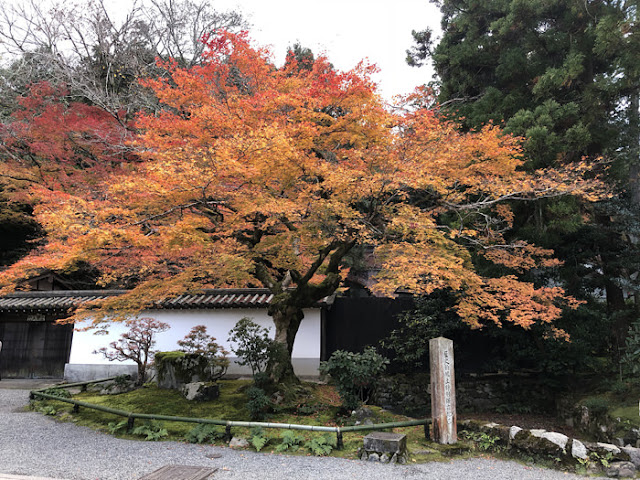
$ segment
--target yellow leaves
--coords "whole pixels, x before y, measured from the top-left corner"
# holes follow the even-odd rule
[[[376,277],[376,283],[373,288],[376,293],[386,296],[392,296],[399,287],[418,294],[427,294],[437,289],[444,288],[450,288],[454,290],[461,290],[468,285],[477,283],[477,277],[470,264],[468,252],[454,243],[439,237],[439,242],[419,243],[410,243],[398,241],[388,244],[379,246],[375,251],[376,257],[382,266]]]
[[[499,204],[495,206],[496,215],[502,219],[507,225],[510,229],[513,226],[514,214],[510,206],[506,204]]]
[[[154,298],[196,287],[257,284],[256,265],[266,265],[281,280],[287,270],[296,270],[321,282],[328,260],[315,271],[314,262],[328,246],[375,247],[378,293],[391,296],[398,287],[425,294],[439,288],[449,288],[461,294],[459,313],[470,324],[510,321],[526,328],[536,321],[549,322],[559,314],[556,303],[565,296],[559,289],[538,289],[513,277],[483,279],[475,270],[471,259],[477,250],[488,260],[519,274],[532,268],[556,265],[550,252],[522,242],[506,246],[507,231],[513,226],[514,213],[505,202],[513,198],[530,199],[571,192],[597,199],[602,185],[581,179],[590,166],[583,162],[570,169],[525,173],[518,140],[492,125],[466,134],[425,107],[433,100],[425,92],[415,94],[399,109],[385,109],[370,79],[371,67],[362,65],[347,73],[334,70],[326,59],[318,59],[309,71],[291,65],[276,70],[264,49],[253,49],[246,38],[223,34],[209,38],[210,50],[203,65],[186,71],[172,63],[165,66],[170,79],[145,82],[159,97],[164,109],[156,115],[139,115],[140,134],[134,143],[141,157],[102,177],[93,177],[71,194],[45,188],[35,191],[42,202],[35,213],[48,230],[50,244],[2,275],[7,282],[43,267],[67,269],[80,259],[99,265],[105,285],[124,279],[141,282],[138,291],[123,299],[122,309],[144,300],[145,290]]]
[[[537,289],[530,283],[519,281],[515,276],[506,276],[495,279],[485,279],[482,284],[468,291],[458,305],[457,310],[462,319],[471,325],[478,327],[482,321],[491,321],[499,325],[505,320],[524,328],[530,328],[535,322],[550,323],[560,317],[561,309],[554,303],[564,298],[564,291],[560,288],[544,287]]]
[[[519,241],[509,245],[490,247],[480,253],[485,257],[494,263],[502,265],[512,269],[520,273],[539,267],[554,267],[562,264],[559,260],[552,258],[553,252],[552,250],[540,248],[522,241]]]

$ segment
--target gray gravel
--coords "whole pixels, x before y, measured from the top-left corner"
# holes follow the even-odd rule
[[[234,450],[227,448],[186,444],[175,442],[148,442],[117,439],[70,423],[61,423],[38,413],[25,411],[23,407],[28,403],[28,390],[0,390],[0,473],[53,477],[71,480],[114,480],[135,479],[166,465],[189,465],[219,468],[212,478],[233,480],[348,479],[386,480],[412,478],[418,479],[541,480],[568,480],[587,478],[550,470],[524,466],[517,463],[488,459],[475,459],[404,466],[384,465],[344,459],[277,455]]]

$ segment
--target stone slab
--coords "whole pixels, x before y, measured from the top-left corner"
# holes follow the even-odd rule
[[[32,476],[28,476],[16,475],[0,473],[0,480],[56,480],[56,479],[48,477]]]
[[[192,466],[183,466],[171,465],[169,466],[165,466],[151,473],[140,478],[139,480],[208,480],[217,470],[217,468],[213,468]]]
[[[364,450],[366,451],[391,454],[398,453],[400,454],[406,451],[406,434],[399,434],[384,432],[374,432],[365,436],[363,440],[364,442]]]

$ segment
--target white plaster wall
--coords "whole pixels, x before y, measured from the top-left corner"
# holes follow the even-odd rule
[[[159,310],[143,312],[139,317],[152,317],[170,325],[169,330],[156,335],[156,351],[169,351],[179,349],[177,341],[183,339],[195,325],[206,325],[208,334],[216,338],[217,342],[231,353],[230,345],[228,341],[229,332],[242,317],[249,317],[260,325],[269,329],[272,339],[275,332],[275,327],[271,318],[267,314],[266,309],[213,309],[209,310]],[[92,353],[103,347],[108,347],[110,343],[117,340],[128,329],[125,323],[116,322],[109,325],[107,335],[96,335],[94,330],[81,331],[87,324],[77,324],[73,336],[69,364],[93,365],[98,364],[133,364],[133,362],[110,362],[101,354]],[[312,359],[319,362],[321,337],[319,309],[304,310],[304,316],[294,344],[293,357],[295,366],[295,359]]]

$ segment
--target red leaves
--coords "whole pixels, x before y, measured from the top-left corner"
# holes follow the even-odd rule
[[[45,81],[31,86],[28,94],[19,100],[20,108],[13,113],[0,132],[0,138],[5,148],[6,155],[2,167],[2,173],[10,178],[30,181],[33,185],[53,191],[78,192],[89,188],[104,177],[121,163],[132,158],[128,143],[130,134],[115,118],[99,108],[70,100],[65,89],[52,86]],[[32,188],[33,194],[38,188]]]
[[[121,128],[94,108],[62,101],[60,94],[42,87],[27,99],[14,127],[25,149],[52,164],[50,176],[62,185],[66,174],[82,179],[82,186],[71,182],[73,198],[62,197],[60,185],[44,199],[37,213],[47,227],[50,243],[40,256],[16,266],[16,271],[41,262],[42,266],[67,267],[80,259],[100,266],[105,284],[126,280],[138,284],[137,290],[120,302],[122,307],[138,306],[149,299],[207,286],[250,285],[330,286],[341,274],[345,256],[355,244],[373,252],[371,269],[380,269],[374,289],[390,296],[399,286],[419,294],[450,287],[461,294],[460,313],[469,324],[510,321],[527,328],[534,322],[550,322],[559,315],[564,292],[557,288],[538,288],[515,277],[529,269],[554,265],[550,252],[522,242],[510,244],[505,240],[515,218],[506,201],[566,193],[591,194],[591,186],[580,179],[584,169],[529,174],[521,170],[522,161],[519,140],[492,126],[465,135],[424,107],[433,101],[428,91],[419,91],[393,112],[382,105],[370,77],[374,67],[363,64],[348,72],[337,71],[322,56],[301,69],[291,58],[282,70],[272,65],[268,50],[252,47],[247,36],[224,33],[207,38],[206,63],[185,71],[172,62],[164,65],[170,78],[144,82],[155,91],[164,108],[159,114],[139,114],[136,146],[144,159],[120,169],[106,167],[121,158],[112,150]],[[482,278],[472,261],[477,253],[515,274],[499,278]]]

